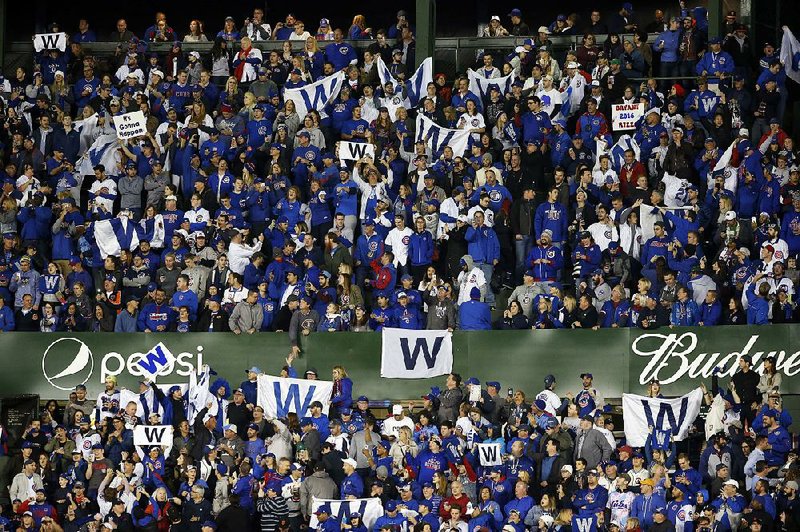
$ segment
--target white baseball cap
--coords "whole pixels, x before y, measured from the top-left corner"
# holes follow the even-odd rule
[[[403,409],[402,405],[397,404],[392,406],[392,415],[400,415],[403,413]]]
[[[345,458],[347,459],[343,459],[342,462],[344,464],[350,465],[351,467],[356,468],[357,466],[357,461],[351,458]]]
[[[722,484],[725,485],[730,485],[735,487],[738,489],[739,487],[739,482],[733,479],[729,479]]]
[[[235,424],[229,424],[224,426],[224,430],[227,431],[229,430],[234,432],[238,432],[237,427]]]

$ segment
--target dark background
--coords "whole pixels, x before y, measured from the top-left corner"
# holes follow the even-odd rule
[[[266,19],[271,24],[283,19],[289,10],[296,7],[292,12],[306,23],[306,30],[312,32],[317,29],[320,17],[329,18],[333,26],[347,31],[354,15],[359,13],[366,16],[368,26],[375,30],[393,24],[397,10],[402,9],[408,11],[413,24],[415,3],[409,0],[368,2],[341,1],[336,3],[318,2],[293,2],[269,3],[247,0],[234,3],[216,3],[181,0],[170,1],[140,0],[133,2],[112,3],[84,0],[73,0],[60,2],[45,1],[7,3],[6,37],[12,41],[29,40],[32,34],[44,31],[49,23],[57,21],[68,34],[76,33],[78,20],[82,17],[87,17],[100,38],[114,29],[117,18],[124,17],[128,22],[128,28],[139,36],[153,23],[155,11],[165,11],[169,23],[182,39],[187,30],[189,21],[195,17],[204,21],[207,36],[211,36],[221,29],[226,16],[233,16],[239,27],[254,7],[266,8]],[[515,7],[523,10],[523,19],[534,31],[541,25],[549,25],[559,13],[577,12],[580,18],[578,27],[582,28],[588,21],[589,6],[600,5],[604,17],[620,8],[622,1],[587,2],[576,0],[562,0],[558,2],[538,3],[535,10],[528,2],[472,0],[439,0],[437,4],[437,36],[473,36],[477,34],[478,23],[486,23],[491,15],[499,15],[504,25],[509,25],[508,13]],[[641,24],[651,21],[654,9],[660,7],[666,10],[667,16],[678,13],[678,1],[661,2],[649,0],[644,2],[633,2],[635,7],[634,19]],[[692,6],[706,3],[689,1]]]

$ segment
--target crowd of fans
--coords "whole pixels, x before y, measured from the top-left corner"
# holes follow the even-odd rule
[[[162,12],[138,40],[121,18],[109,39],[120,43],[112,57],[89,56],[81,47],[97,38],[84,19],[65,53],[50,49],[36,55],[31,75],[24,66],[3,80],[3,195],[1,204],[0,327],[5,331],[288,331],[293,341],[313,331],[377,331],[383,327],[455,329],[644,327],[790,322],[799,318],[794,299],[800,236],[800,188],[795,146],[779,122],[786,104],[786,74],[772,43],[765,43],[763,57],[756,59],[743,25],[729,21],[728,36],[708,39],[704,9],[698,8],[667,20],[659,9],[645,29],[657,35],[651,45],[626,4],[606,22],[594,11],[581,47],[556,55],[548,36],[566,32],[562,17],[509,53],[489,49],[479,58],[478,75],[491,79],[512,72],[518,77],[507,93],[492,85],[484,99],[470,91],[467,78],[457,77],[452,87],[437,73],[417,108],[398,107],[393,84],[380,85],[376,57],[381,56],[397,80],[409,78],[415,66],[413,32],[404,12],[360,54],[325,18],[314,36],[292,14],[272,29],[258,8],[241,28],[229,16],[208,54],[185,52]],[[346,70],[344,87],[329,107],[300,116],[282,91],[303,86],[338,70]],[[602,154],[620,135],[610,127],[610,104],[645,102],[647,112],[632,132],[635,144],[620,161]],[[138,110],[145,113],[147,135],[109,147],[114,161],[106,167],[90,149],[97,138],[115,131],[111,116]],[[413,141],[417,113],[445,127],[469,129],[473,138],[463,154]],[[106,257],[93,237],[95,222],[123,216],[136,225],[139,245]],[[351,163],[338,160],[338,142],[373,143],[377,155]],[[642,205],[663,215],[647,240],[639,223]],[[667,178],[681,180],[680,211],[666,207]],[[733,180],[713,170],[733,141]],[[492,17],[501,34],[527,32],[520,10],[513,10],[509,33]],[[267,39],[283,40],[283,50],[262,53],[252,43]],[[346,35],[352,38],[372,38],[359,15]],[[602,47],[595,44],[593,31],[632,31],[630,41],[612,32]],[[201,22],[193,21],[183,43],[206,39]],[[173,42],[168,53],[148,53],[148,42]],[[499,294],[508,304],[493,315]]]
[[[0,517],[0,524],[13,530],[80,531],[101,529],[133,531],[227,531],[366,530],[360,511],[341,512],[339,506],[314,501],[378,498],[382,507],[370,531],[572,531],[594,530],[671,531],[794,531],[800,526],[800,501],[798,497],[798,455],[787,428],[793,419],[780,400],[782,380],[773,356],[760,361],[759,376],[750,356],[744,354],[734,375],[724,388],[715,375],[710,391],[702,384],[708,414],[693,423],[688,441],[675,442],[670,428],[650,427],[644,447],[632,448],[615,430],[601,383],[588,372],[572,378],[557,391],[556,377],[547,374],[541,391],[532,396],[510,387],[504,395],[501,383],[450,374],[419,403],[393,404],[387,418],[375,416],[342,365],[332,368],[333,393],[329,405],[313,401],[305,418],[292,414],[275,420],[257,401],[259,367],[246,369],[247,378],[234,390],[222,377],[211,383],[209,400],[191,410],[181,387],[142,382],[137,392],[121,390],[110,376],[96,400],[90,400],[83,384],[74,389],[63,409],[51,400],[16,442],[22,453],[11,458],[5,469],[11,502]],[[133,430],[139,425],[173,425],[175,438],[166,445],[135,446]],[[478,444],[501,444],[500,464],[482,465]],[[648,398],[663,398],[660,382],[653,380],[648,387]],[[279,375],[298,378],[291,355]],[[318,379],[317,370],[309,367],[302,378]],[[8,431],[2,430],[3,444],[8,444]]]
[[[313,36],[292,14],[272,27],[258,8],[240,25],[231,17],[213,38],[196,19],[182,42],[161,12],[139,39],[121,18],[109,39],[120,43],[112,57],[92,56],[82,46],[98,39],[84,19],[65,53],[48,49],[1,81],[3,181],[0,203],[0,327],[3,331],[288,332],[293,347],[281,374],[292,377],[304,334],[351,330],[580,328],[783,323],[799,319],[794,300],[800,242],[800,179],[793,140],[781,127],[787,79],[774,45],[751,46],[745,28],[729,15],[724,39],[709,37],[703,8],[637,25],[631,3],[606,20],[593,11],[581,47],[557,54],[548,36],[576,32],[577,16],[561,16],[532,35],[520,9],[490,21],[485,36],[531,36],[513,50],[486,50],[475,69],[486,78],[518,76],[508,93],[492,86],[484,99],[470,91],[468,80],[436,74],[418,108],[396,107],[392,84],[380,85],[376,60],[379,54],[396,78],[406,80],[416,69],[413,29],[404,12],[361,53],[342,39],[373,39],[373,31],[359,15],[346,33],[323,18]],[[395,403],[388,419],[377,420],[341,365],[333,368],[334,391],[328,416],[313,402],[309,417],[268,418],[256,399],[257,367],[235,391],[222,378],[211,384],[214,400],[192,416],[180,387],[164,390],[147,381],[126,405],[112,376],[95,402],[79,385],[63,410],[52,400],[16,443],[2,429],[0,455],[19,444],[6,469],[12,502],[0,516],[0,526],[23,531],[144,530],[300,530],[313,518],[318,530],[367,530],[356,513],[341,521],[328,505],[312,510],[312,499],[379,497],[385,510],[373,530],[570,530],[577,516],[577,530],[788,531],[799,529],[797,459],[788,431],[793,417],[782,406],[776,360],[766,359],[756,374],[747,355],[726,390],[715,382],[705,397],[718,430],[707,434],[699,422],[694,435],[704,443],[700,459],[655,428],[642,449],[615,439],[599,386],[584,372],[576,393],[557,395],[552,374],[532,402],[519,390],[452,374],[423,398],[423,410]],[[644,102],[648,111],[632,133],[639,150],[626,150],[622,164],[597,153],[620,136],[610,126],[610,104]],[[331,106],[300,117],[283,90],[301,86],[345,69],[345,85]],[[115,133],[111,116],[141,109],[147,118],[145,137],[112,145],[114,165],[104,166],[89,150],[99,137]],[[444,127],[470,129],[473,139],[464,155],[413,141],[417,113]],[[105,257],[95,239],[95,224],[119,216],[135,224],[139,245]],[[135,425],[174,425],[175,441],[167,448],[133,446]],[[373,143],[377,156],[344,165],[337,155],[339,141]],[[481,467],[475,443],[498,442],[505,447],[502,466]],[[712,169],[733,141],[734,183]],[[682,210],[664,204],[671,178],[683,180]],[[639,219],[643,208],[663,216],[645,241]],[[182,43],[214,40],[210,54],[182,51]],[[283,40],[283,50],[261,54],[254,41]],[[167,53],[150,52],[151,42],[173,43]],[[508,308],[491,316],[499,300],[508,300]],[[652,382],[649,396],[660,397],[660,384]],[[593,35],[610,35],[600,46]]]

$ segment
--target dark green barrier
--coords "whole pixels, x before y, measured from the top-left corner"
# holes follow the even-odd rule
[[[782,391],[800,394],[800,379],[792,379],[800,370],[800,328],[788,324],[765,327],[726,327],[662,330],[651,332],[623,329],[592,331],[569,330],[533,331],[459,332],[454,333],[454,371],[483,380],[498,380],[504,389],[511,386],[535,395],[541,390],[543,377],[551,372],[558,378],[557,392],[578,391],[580,373],[592,372],[597,386],[606,397],[618,397],[624,392],[641,393],[654,375],[665,384],[665,394],[678,395],[694,388],[703,378],[708,384],[713,367],[722,363],[728,375],[734,370],[739,353],[746,352],[755,358],[774,353],[784,375]],[[13,333],[0,335],[0,352],[4,358],[0,371],[0,395],[35,393],[44,398],[64,398],[76,384],[86,383],[92,397],[101,389],[105,375],[117,375],[120,386],[136,389],[138,379],[136,361],[161,340],[178,358],[171,372],[158,378],[161,383],[186,383],[189,373],[205,362],[234,385],[245,378],[244,370],[254,364],[273,374],[279,371],[290,348],[286,334],[257,334],[253,336],[216,333],[172,334],[72,334]],[[304,355],[294,363],[300,374],[308,367],[315,367],[321,378],[328,378],[333,365],[342,364],[355,382],[354,394],[365,394],[374,399],[410,399],[427,392],[431,386],[443,386],[444,378],[421,380],[381,379],[380,374],[381,336],[374,333],[317,333],[304,340]]]

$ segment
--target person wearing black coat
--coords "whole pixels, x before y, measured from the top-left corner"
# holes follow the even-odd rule
[[[234,493],[229,496],[230,505],[222,510],[216,518],[217,532],[242,532],[250,529],[250,517],[248,511],[240,505],[240,496]]]
[[[209,408],[214,404],[209,402],[206,407],[198,412],[195,419],[194,426],[195,443],[190,453],[196,462],[202,460],[205,454],[206,447],[216,440],[213,432],[217,425],[216,417],[212,415],[206,418]]]

